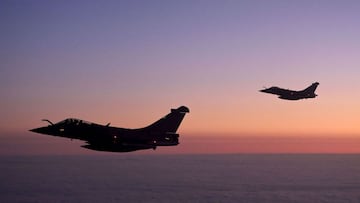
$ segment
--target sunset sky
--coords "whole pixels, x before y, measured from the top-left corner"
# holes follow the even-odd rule
[[[301,1],[214,1],[210,0],[174,1],[53,1],[0,1],[0,138],[14,145],[20,137],[40,141],[45,138],[50,144],[52,138],[28,132],[29,129],[46,125],[40,120],[46,118],[56,122],[69,117],[74,117],[102,124],[110,122],[112,126],[134,128],[146,126],[168,113],[170,109],[185,105],[190,109],[178,131],[185,142],[170,150],[178,151],[192,146],[205,136],[217,141],[223,137],[251,139],[251,143],[261,143],[262,148],[258,150],[258,145],[237,146],[232,142],[233,152],[277,152],[272,144],[280,136],[282,141],[276,145],[284,147],[278,152],[293,152],[291,146],[297,146],[295,152],[360,152],[360,77],[360,1],[307,0]],[[278,99],[273,95],[257,92],[264,87],[277,86],[298,90],[303,89],[314,82],[319,82],[318,98],[298,101],[289,101]],[[225,141],[216,152],[221,152],[229,145]],[[296,138],[301,138],[307,144],[296,143]],[[29,149],[37,143],[33,141],[26,144]],[[303,146],[313,143],[311,150]],[[315,144],[314,139],[323,139]]]

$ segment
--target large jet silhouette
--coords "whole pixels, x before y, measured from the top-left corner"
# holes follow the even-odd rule
[[[317,87],[319,84],[320,83],[316,82],[314,83],[305,89],[300,91],[297,91],[285,89],[280,88],[275,86],[261,90],[259,91],[261,92],[279,95],[280,100],[281,99],[290,100],[296,100],[303,99],[314,98],[318,95],[315,94],[315,91]]]
[[[81,147],[99,151],[122,152],[127,152],[145,149],[156,149],[157,146],[174,146],[179,144],[179,136],[176,132],[184,117],[189,111],[188,107],[182,106],[176,109],[171,109],[171,112],[151,125],[143,128],[133,129],[113,127],[109,124],[103,125],[87,122],[79,119],[69,118],[54,124],[50,121],[44,118],[43,121],[47,121],[50,125],[43,127],[32,129],[30,131],[38,133],[86,141],[87,145]]]

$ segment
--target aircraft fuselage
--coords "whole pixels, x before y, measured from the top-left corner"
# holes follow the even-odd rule
[[[69,118],[58,123],[54,124],[47,120],[51,124],[48,126],[37,128],[29,130],[33,132],[55,136],[81,140],[86,141],[89,145],[82,146],[91,150],[107,151],[113,151],[117,152],[128,151],[132,151],[142,149],[148,149],[152,148],[154,149],[158,146],[174,146],[179,144],[179,136],[176,132],[185,115],[190,110],[186,107],[182,106],[177,109],[172,109],[171,113],[170,113],[153,124],[143,128],[133,129],[113,127],[108,125],[103,125],[87,122],[79,119]]]
[[[261,90],[259,91],[261,92],[273,94],[280,96],[277,98],[288,100],[298,100],[303,99],[314,98],[318,95],[315,94],[315,91],[317,87],[319,84],[318,82],[315,82],[307,88],[303,90],[299,91],[290,90],[277,87],[274,86],[272,87]]]

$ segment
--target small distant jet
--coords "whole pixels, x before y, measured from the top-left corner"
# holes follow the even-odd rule
[[[279,97],[277,98],[288,100],[298,100],[303,99],[314,98],[318,95],[315,94],[315,91],[317,87],[319,84],[320,83],[316,82],[314,83],[305,89],[300,91],[297,91],[285,89],[280,88],[275,86],[261,90],[259,91],[261,92],[279,95]]]
[[[182,106],[176,109],[171,109],[171,112],[151,125],[143,128],[134,129],[111,127],[109,122],[107,125],[103,125],[87,122],[79,119],[69,118],[54,124],[50,121],[46,119],[42,119],[50,124],[50,125],[43,127],[32,129],[30,131],[38,133],[86,141],[87,145],[82,146],[82,147],[93,150],[115,152],[127,152],[145,149],[156,149],[157,146],[174,146],[179,144],[179,136],[176,132],[182,121],[185,115],[190,110],[186,107]]]

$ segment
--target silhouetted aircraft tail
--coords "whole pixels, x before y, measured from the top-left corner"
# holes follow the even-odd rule
[[[175,133],[180,125],[185,115],[185,114],[189,112],[189,110],[187,107],[183,106],[180,107],[176,109],[171,109],[171,113],[168,114],[154,123],[145,128],[146,129],[153,131],[160,132],[164,132]]]
[[[316,89],[319,84],[320,83],[316,82],[314,83],[308,87],[304,90],[303,91],[310,93],[314,93]]]

